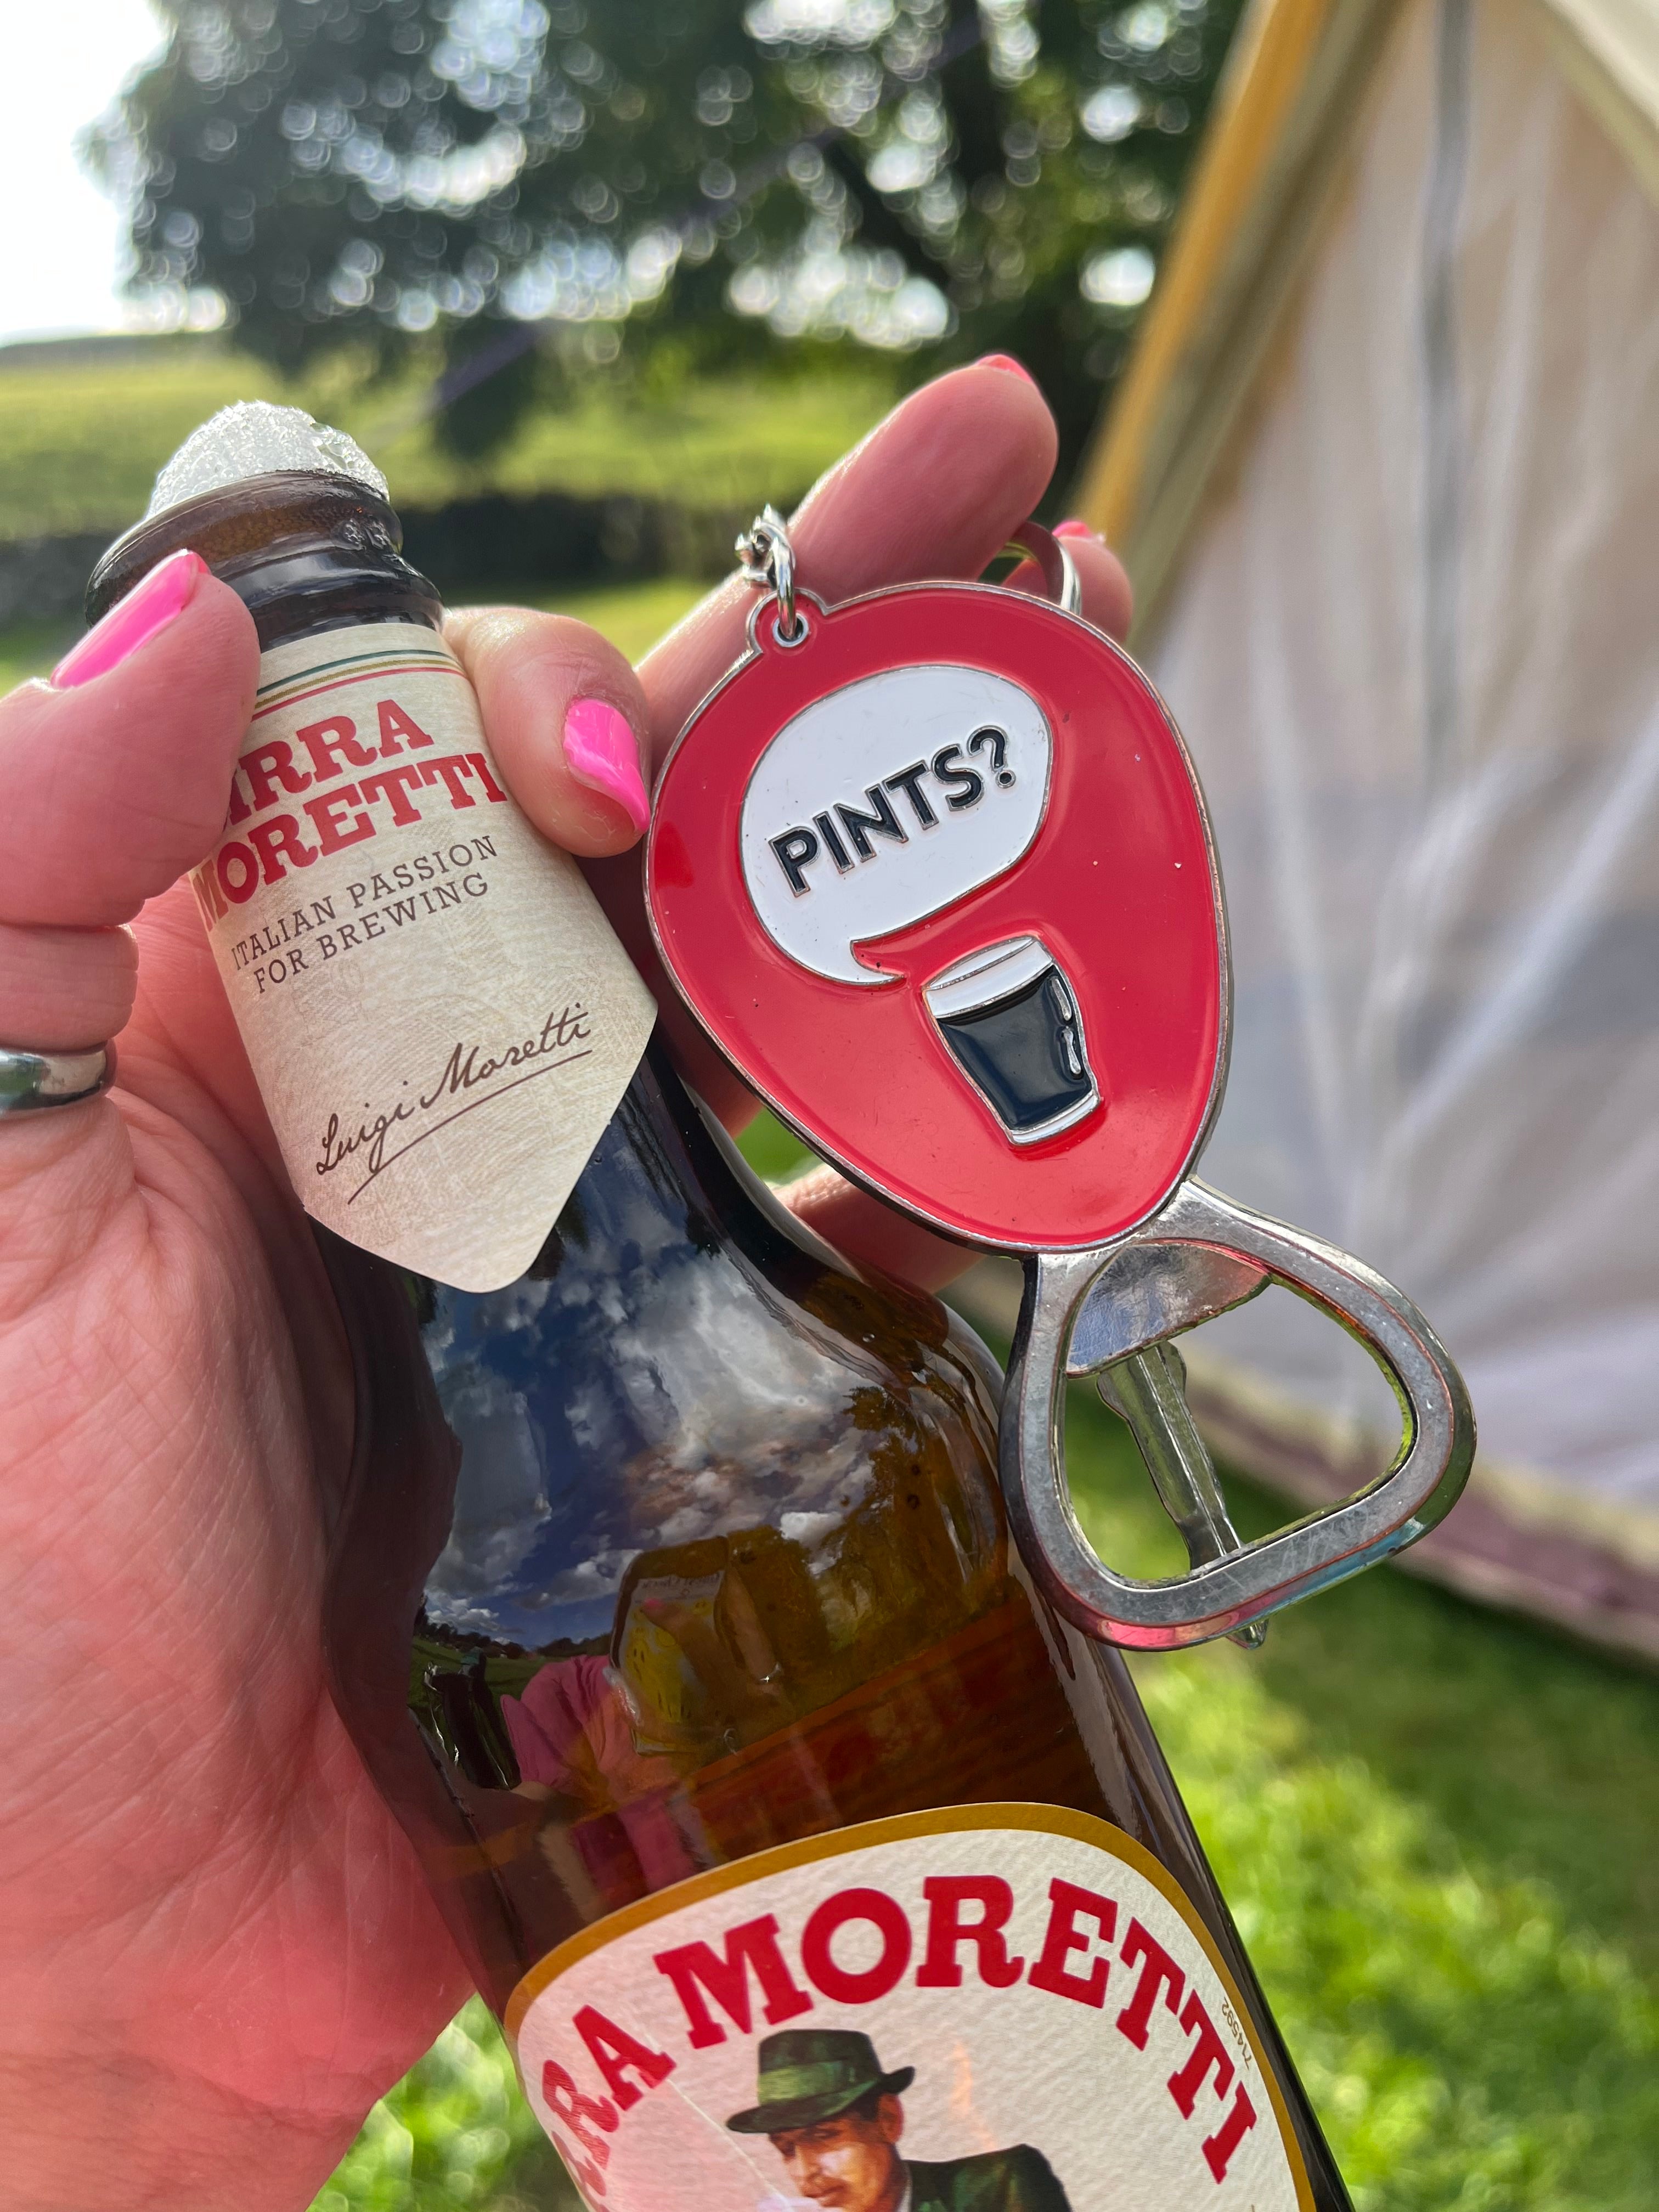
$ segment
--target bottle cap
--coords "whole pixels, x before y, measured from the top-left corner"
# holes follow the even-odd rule
[[[302,409],[253,400],[229,404],[194,431],[160,472],[143,520],[149,521],[177,505],[254,477],[290,471],[338,475],[366,487],[384,501],[389,495],[386,478],[349,434],[319,423]]]

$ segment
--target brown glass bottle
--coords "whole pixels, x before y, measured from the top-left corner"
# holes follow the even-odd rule
[[[355,1355],[357,1420],[351,1480],[331,1536],[325,1631],[337,1700],[364,1759],[409,1832],[481,1990],[499,2014],[527,1972],[577,1931],[688,1878],[787,1843],[923,1808],[996,1802],[1066,1808],[1109,1822],[1154,1857],[1194,1905],[1238,1987],[1263,2063],[1278,2081],[1318,2212],[1349,2203],[1119,1654],[1084,1642],[1035,1601],[1012,1555],[994,1471],[998,1370],[973,1334],[933,1299],[855,1275],[787,1218],[697,1109],[657,1045],[646,1057],[541,1252],[520,1280],[487,1294],[456,1291],[318,1231]],[[393,511],[361,484],[292,472],[248,481],[172,510],[111,549],[88,594],[94,616],[167,551],[189,544],[245,599],[266,648],[355,623],[437,623],[437,595],[401,561]]]

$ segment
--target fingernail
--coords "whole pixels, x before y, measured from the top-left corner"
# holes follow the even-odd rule
[[[173,621],[189,602],[201,577],[208,573],[205,562],[191,550],[181,550],[161,561],[80,641],[53,670],[51,683],[57,689],[75,688],[110,672],[133,654]]]
[[[649,802],[640,769],[638,744],[629,722],[611,704],[592,698],[574,701],[568,712],[563,730],[563,748],[572,772],[580,781],[622,805],[637,831],[644,831],[649,818]]]
[[[981,357],[975,365],[994,368],[1018,376],[1035,386],[1037,380],[1020,362],[1012,356],[998,353]]]
[[[1082,519],[1070,518],[1060,522],[1054,526],[1052,535],[1057,538],[1087,538],[1103,543],[1101,534],[1091,526]]]

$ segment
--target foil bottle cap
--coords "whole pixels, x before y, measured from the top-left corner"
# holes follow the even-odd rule
[[[145,522],[184,502],[260,475],[291,471],[333,474],[361,484],[384,500],[389,498],[387,481],[349,434],[319,423],[302,409],[253,400],[228,404],[195,430],[160,471],[144,519]]]

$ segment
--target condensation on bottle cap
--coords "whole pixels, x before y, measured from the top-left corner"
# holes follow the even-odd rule
[[[247,478],[276,472],[301,471],[337,475],[362,485],[383,499],[389,497],[386,479],[352,439],[344,433],[321,424],[299,408],[255,401],[227,405],[196,430],[160,471],[144,520],[149,520],[185,501],[228,488]]]

